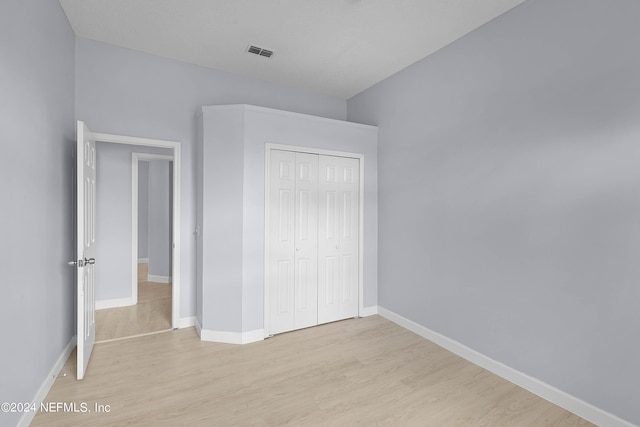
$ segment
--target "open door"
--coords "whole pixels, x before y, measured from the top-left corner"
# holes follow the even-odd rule
[[[95,141],[90,131],[82,121],[77,122],[77,165],[76,169],[77,187],[76,208],[77,206],[76,237],[76,259],[70,263],[77,267],[77,379],[81,381],[84,377],[95,340],[95,248],[96,178],[96,152]]]

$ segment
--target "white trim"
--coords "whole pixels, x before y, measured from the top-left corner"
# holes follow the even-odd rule
[[[43,402],[69,357],[76,345],[76,336],[73,336],[54,364],[51,370],[41,385],[31,402],[39,409],[42,402]],[[25,427],[29,426],[38,411],[31,411],[29,412],[24,412],[17,425],[19,427]]]
[[[179,322],[181,275],[181,168],[181,143],[176,141],[153,139],[91,132],[95,141],[165,148],[173,149],[173,224],[172,247],[173,252],[172,261],[172,273],[174,278],[172,289],[172,327],[177,329]],[[136,242],[135,252],[137,255],[137,244]],[[133,269],[137,267],[132,265]]]
[[[195,315],[190,317],[186,317],[180,318],[179,324],[178,328],[180,329],[192,327],[196,325],[196,319]]]
[[[131,241],[131,254],[132,258],[131,275],[130,281],[131,285],[131,292],[130,297],[137,305],[138,289],[138,265],[140,262],[138,258],[138,203],[139,169],[138,160],[135,152],[132,155],[132,185],[131,198],[132,215],[131,230],[132,234]]]
[[[147,281],[152,282],[154,282],[166,284],[172,283],[172,277],[170,276],[164,276],[154,275],[148,274]]]
[[[360,179],[359,190],[359,246],[358,305],[358,317],[364,317],[364,308],[363,304],[364,292],[364,206],[365,184],[364,175],[365,161],[364,154],[299,146],[271,143],[265,143],[265,174],[264,178],[265,186],[265,206],[264,264],[264,338],[268,337],[270,333],[269,314],[269,215],[270,205],[269,201],[270,183],[270,163],[272,150],[279,150],[341,157],[354,158],[359,160]],[[268,108],[256,107],[256,110],[272,110]],[[372,127],[370,126],[351,123],[359,126]],[[289,113],[295,115],[301,115],[298,113]],[[315,118],[315,116],[306,116],[310,118]],[[320,118],[322,120],[336,120]],[[279,110],[273,110],[275,112]]]
[[[633,424],[554,387],[528,375],[492,359],[452,339],[440,334],[384,308],[378,306],[378,314],[395,323],[431,341],[474,364],[483,368],[537,395],[542,398],[575,414],[599,426],[618,427],[634,427]]]
[[[360,317],[366,317],[378,314],[378,306],[371,306],[369,307],[365,307],[361,312]]]
[[[149,263],[149,258],[138,258],[138,264],[147,263]]]
[[[121,307],[136,305],[137,303],[137,298],[135,299],[131,297],[125,298],[95,301],[95,309],[98,310],[114,308]]]
[[[201,341],[236,344],[246,344],[261,341],[265,338],[265,333],[263,329],[254,330],[242,333],[223,331],[215,331],[202,329],[197,317],[192,317],[194,324],[197,333]]]
[[[241,333],[237,332],[221,331],[217,331],[202,329],[198,328],[199,324],[196,325],[199,330],[199,334],[201,341],[235,344],[246,344],[264,340],[264,329],[259,329]]]

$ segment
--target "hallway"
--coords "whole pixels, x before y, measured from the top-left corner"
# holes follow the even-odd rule
[[[131,306],[106,309],[96,311],[96,342],[102,342],[163,331],[171,329],[171,300],[172,284],[167,284],[147,281],[148,273],[148,263],[139,263],[138,268],[138,304]]]

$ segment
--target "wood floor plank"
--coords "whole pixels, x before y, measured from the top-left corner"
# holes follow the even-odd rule
[[[171,284],[143,281],[139,281],[138,286],[138,304],[130,306],[96,310],[96,341],[100,342],[170,329],[172,326],[171,319],[172,301],[171,297],[172,288]]]
[[[353,319],[279,335],[264,341],[245,345],[220,344],[200,341],[193,328],[96,345],[84,381],[75,381],[75,354],[70,357],[45,400],[49,402],[87,402],[90,408],[96,403],[110,406],[110,413],[38,413],[33,422],[34,426],[110,425],[269,426],[293,425],[364,426],[593,426],[584,420],[458,357],[436,345],[378,316]]]

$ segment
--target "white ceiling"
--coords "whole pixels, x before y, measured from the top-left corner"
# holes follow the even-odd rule
[[[520,0],[59,0],[77,36],[91,39],[186,62],[347,99],[459,38],[524,1]],[[270,59],[246,53],[249,44],[275,51]]]

